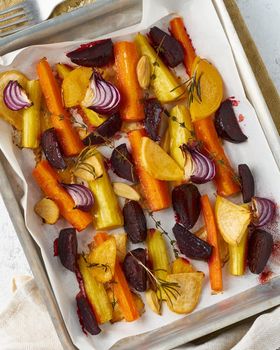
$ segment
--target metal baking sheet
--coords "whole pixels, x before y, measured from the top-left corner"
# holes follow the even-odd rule
[[[280,284],[280,278],[274,278],[269,284],[260,285],[223,302],[195,313],[158,330],[134,337],[125,339],[116,344],[112,349],[130,349],[134,346],[141,346],[141,348],[158,349],[168,349],[207,334],[280,304],[279,288]],[[14,191],[18,193],[15,183],[16,175],[12,176],[6,161],[1,156],[0,175],[0,188],[9,213],[41,292],[49,311],[64,349],[75,349],[70,339],[58,308],[40,256],[40,252],[33,241],[25,227],[23,216],[20,206],[20,197],[15,197]],[[222,0],[212,0],[229,39],[246,92],[257,113],[278,166],[280,165],[280,148],[278,134],[250,67]],[[104,9],[99,8],[98,16],[91,26],[91,32],[94,36],[108,33],[113,30],[108,25],[105,29],[100,26],[106,14],[106,24],[108,13],[114,13],[108,10],[111,4],[113,9],[116,1],[104,1]],[[135,18],[141,19],[141,4],[139,1],[136,6]],[[57,40],[55,35],[48,40],[55,41],[68,40],[64,36]],[[127,16],[124,9],[121,16]],[[32,40],[24,45],[34,44]]]

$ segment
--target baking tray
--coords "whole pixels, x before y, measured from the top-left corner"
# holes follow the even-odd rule
[[[195,339],[244,319],[280,304],[280,277],[271,280],[268,284],[259,285],[222,302],[199,311],[160,329],[137,336],[124,339],[113,346],[112,349],[129,349],[136,347],[143,349],[169,349]],[[65,326],[45,270],[39,250],[26,228],[20,203],[21,193],[21,187],[17,178],[2,155],[0,155],[0,188],[4,201],[17,234],[49,312],[62,345],[64,349],[76,349],[71,340]],[[279,137],[271,116],[238,37],[224,3],[222,0],[212,0],[225,31],[232,49],[247,96],[254,107],[277,164],[280,170],[280,148]],[[112,31],[109,20],[110,16],[120,16],[120,28],[126,25],[135,23],[141,19],[141,1],[124,1],[102,0],[104,6],[98,1],[97,12],[94,22],[82,24],[84,38],[98,36]],[[41,43],[67,40],[70,38],[59,33],[50,37],[45,36]],[[34,34],[34,40],[38,41],[40,29],[36,28]],[[124,21],[128,13],[133,14],[131,23]],[[125,8],[117,6],[120,2],[132,5]],[[58,27],[52,33],[57,32],[59,28],[63,29],[63,23],[59,22]],[[34,44],[33,40],[24,42],[24,46]],[[106,28],[100,25],[104,20],[106,15]],[[80,27],[76,27],[74,32],[82,32]],[[72,41],[82,36],[71,36]],[[91,31],[85,31],[86,27]]]

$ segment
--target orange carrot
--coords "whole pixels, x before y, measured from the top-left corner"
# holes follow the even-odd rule
[[[74,209],[75,205],[74,201],[64,188],[59,185],[60,180],[59,176],[46,160],[41,160],[37,165],[33,171],[33,176],[42,190],[46,196],[55,201],[59,208],[61,215],[74,227],[79,231],[81,231],[87,227],[93,220],[91,214],[82,211],[78,209]]]
[[[209,244],[213,247],[212,255],[208,261],[209,272],[210,278],[210,282],[212,290],[216,292],[220,292],[223,290],[222,271],[222,266],[220,258],[219,243],[219,236],[218,238],[219,233],[216,224],[214,214],[212,209],[211,204],[207,195],[203,195],[201,198],[201,202],[203,215],[207,233],[207,240]]]
[[[176,17],[170,21],[170,29],[172,34],[181,44],[184,50],[184,64],[186,68],[188,74],[191,76],[192,65],[196,57],[196,55],[195,50],[192,44],[192,42],[188,34],[184,25],[183,19],[180,17]]]
[[[195,133],[198,140],[201,141],[203,146],[208,153],[213,157],[216,167],[216,173],[215,180],[217,188],[217,193],[222,196],[229,196],[239,192],[240,188],[237,178],[223,149],[215,128],[212,116],[204,119],[195,121],[194,124]]]
[[[130,322],[135,320],[139,318],[139,313],[131,292],[122,269],[120,263],[117,258],[115,268],[114,278],[113,279],[115,282],[112,287],[114,289],[114,293],[121,309],[125,319]],[[104,232],[100,232],[95,235],[94,239],[96,244],[98,245],[105,241],[105,240],[109,238],[108,234]]]
[[[70,120],[68,112],[64,108],[60,90],[58,85],[53,74],[50,66],[46,58],[42,58],[37,65],[37,72],[39,79],[42,91],[46,101],[47,106],[51,114],[52,124],[56,131],[62,148],[65,156],[73,156],[79,154],[84,147],[82,142],[79,137],[77,132],[73,127]]]
[[[139,121],[144,119],[144,109],[143,104],[141,100],[143,97],[143,92],[138,82],[136,70],[137,65],[139,58],[138,52],[135,43],[123,41],[124,42],[118,42],[114,44],[115,64],[117,75],[118,87],[121,93],[121,103],[120,114],[123,120]]]
[[[149,209],[153,211],[157,211],[168,208],[170,205],[170,197],[169,190],[167,182],[155,179],[147,173],[141,164],[140,152],[141,138],[146,135],[144,129],[130,131],[128,135],[132,150],[132,154],[135,162],[136,168],[145,197],[148,203]]]

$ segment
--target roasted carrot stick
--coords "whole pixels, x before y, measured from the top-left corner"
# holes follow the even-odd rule
[[[115,268],[114,280],[115,282],[112,287],[114,289],[114,293],[124,316],[126,320],[130,322],[135,320],[139,318],[139,313],[131,292],[130,290],[124,274],[121,267],[120,263],[117,258]],[[100,232],[95,235],[94,239],[96,244],[98,245],[105,241],[110,236],[104,232]]]
[[[192,44],[192,42],[188,34],[184,25],[183,19],[180,17],[176,17],[170,21],[170,29],[172,34],[181,44],[184,50],[184,64],[186,68],[188,74],[191,76],[192,65],[196,57],[196,55],[195,50]]]
[[[141,138],[146,135],[144,129],[140,130],[135,130],[131,131],[128,135],[132,150],[132,154],[135,162],[137,171],[144,194],[148,203],[149,209],[153,211],[161,210],[170,207],[170,196],[167,182],[155,179],[148,174],[144,169],[141,164],[140,152]]]
[[[39,162],[33,171],[33,176],[44,193],[48,197],[55,201],[59,208],[61,215],[74,227],[79,231],[84,229],[91,223],[93,219],[91,214],[82,211],[78,209],[74,209],[75,205],[74,201],[64,188],[59,185],[60,180],[59,176],[46,160],[41,160],[43,161]]]
[[[213,247],[212,255],[208,261],[210,280],[211,287],[214,292],[220,292],[223,290],[222,271],[222,266],[220,258],[219,245],[219,236],[218,238],[219,233],[216,224],[214,214],[212,209],[211,204],[207,195],[203,195],[201,198],[201,202],[203,215],[207,233],[207,240],[209,244]]]
[[[141,100],[143,97],[143,92],[138,82],[136,71],[136,67],[139,59],[140,58],[135,43],[131,42],[123,41],[114,44],[115,64],[117,72],[117,77],[118,87],[121,93],[121,97],[122,99],[120,113],[123,120],[139,121],[144,119],[144,109],[143,104]]]
[[[46,58],[41,59],[37,65],[37,72],[42,91],[46,101],[47,106],[51,114],[52,124],[56,131],[62,148],[65,156],[73,156],[79,154],[83,148],[83,144],[74,128],[71,123],[68,112],[64,108],[60,90],[58,85],[53,74],[50,66]]]
[[[224,151],[220,141],[216,132],[212,116],[194,122],[194,127],[196,136],[198,140],[202,142],[202,145],[214,160],[216,167],[216,173],[215,180],[217,188],[217,193],[222,196],[229,196],[234,194],[240,191],[240,187],[236,176]]]

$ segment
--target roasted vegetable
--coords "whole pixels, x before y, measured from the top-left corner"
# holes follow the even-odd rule
[[[99,327],[95,317],[94,312],[86,296],[83,295],[82,292],[79,292],[76,297],[76,301],[77,305],[79,319],[81,324],[82,328],[89,332],[90,334],[95,335],[99,334],[102,331]]]
[[[13,111],[17,111],[22,110],[28,108],[32,105],[32,102],[27,95],[27,94],[25,90],[16,80],[14,81],[10,80],[4,89],[3,94],[3,98],[6,105],[9,109]]]
[[[170,295],[170,298],[167,298],[167,304],[170,310],[179,314],[190,313],[195,308],[198,303],[201,293],[204,276],[203,272],[191,272],[189,273],[184,273],[174,274],[168,275],[166,279],[168,283],[173,283],[177,284],[178,288],[177,289],[178,293]]]
[[[197,221],[200,214],[201,207],[200,200],[200,195],[199,191],[195,185],[191,184],[183,184],[174,188],[172,192],[172,199],[173,207],[176,216],[176,220],[188,229],[193,227]]]
[[[141,152],[140,150],[141,163],[143,167],[150,175],[156,179],[160,180],[171,181],[179,181],[183,180],[184,176],[184,172],[178,165],[158,144],[147,137],[143,137],[141,140]]]
[[[123,261],[126,255],[127,249],[127,234],[125,233],[115,233],[117,234],[113,234],[114,239],[115,238],[117,250],[117,257],[120,262],[124,262]]]
[[[23,110],[23,123],[22,142],[22,146],[28,148],[37,148],[39,145],[39,141],[41,129],[40,127],[41,91],[40,85],[38,80],[29,80],[26,85],[27,92],[31,101],[32,101],[32,105],[28,108]]]
[[[43,220],[44,223],[49,224],[55,224],[59,218],[59,209],[56,203],[52,200],[48,198],[44,198],[37,202],[34,208],[35,213],[40,216]]]
[[[66,64],[60,63],[59,63],[55,65],[57,73],[60,79],[62,80],[71,72],[73,68],[70,66]]]
[[[93,127],[98,127],[105,122],[108,118],[108,116],[101,115],[94,111],[90,109],[85,107],[81,107],[79,110],[80,113],[84,122],[88,127],[90,129]]]
[[[229,270],[230,274],[238,276],[240,276],[244,274],[246,266],[247,255],[248,241],[248,231],[246,231],[246,232],[243,236],[240,243],[236,246],[232,245],[229,245]]]
[[[246,233],[247,228],[250,223],[251,219],[251,214],[249,209],[243,206],[237,205],[224,198],[217,195],[215,207],[215,211],[216,219],[219,230],[223,237],[226,242],[231,245],[236,245],[240,244],[244,234]]]
[[[157,294],[154,290],[150,289],[148,290],[147,290],[145,294],[146,300],[146,301],[148,305],[151,309],[154,312],[159,315],[161,314],[161,305],[158,298]]]
[[[147,230],[146,219],[143,210],[141,206],[137,201],[131,200],[124,205],[123,211],[124,223],[124,228],[128,236],[132,243],[137,243],[145,241],[145,240],[147,236]]]
[[[125,183],[119,182],[117,182],[113,183],[113,185],[114,193],[120,197],[126,198],[132,200],[138,201],[140,200],[140,196],[138,192],[132,187],[129,185]]]
[[[148,135],[151,139],[155,141],[159,141],[160,140],[160,136],[159,134],[162,117],[163,108],[158,100],[154,98],[145,99],[144,104],[145,118],[144,123],[146,131]]]
[[[181,253],[190,258],[200,260],[205,260],[209,259],[212,253],[212,246],[203,240],[199,238],[193,234],[185,228],[177,223],[173,228],[173,232],[178,246]]]
[[[122,122],[118,114],[116,113],[111,116],[106,120],[85,138],[83,140],[84,145],[98,145],[107,142],[109,138],[113,137],[116,133],[116,132],[120,131]]]
[[[70,270],[71,271],[75,272],[77,264],[77,248],[78,244],[77,241],[76,230],[73,228],[65,228],[67,229],[62,229],[59,234],[58,241],[58,255],[63,266]]]
[[[195,270],[190,262],[187,259],[180,257],[174,260],[172,264],[172,274],[185,273],[192,272],[196,271]]]
[[[95,156],[101,166],[102,170],[102,176],[92,181],[89,181],[89,187],[92,192],[95,199],[93,210],[93,215],[95,219],[95,226],[97,230],[110,229],[123,225],[123,217],[119,205],[117,198],[114,192],[108,175],[105,168],[102,156],[98,151]]]
[[[64,104],[66,108],[74,107],[80,105],[86,93],[87,88],[89,84],[90,79],[94,71],[90,68],[84,67],[79,67],[72,70],[63,80],[62,85],[62,89]]]
[[[103,160],[95,156],[99,153],[95,147],[87,147],[82,151],[78,157],[74,170],[74,174],[77,178],[78,177],[87,182],[92,181],[102,176],[104,168],[103,164]]]
[[[122,99],[121,104],[120,113],[122,120],[139,121],[144,119],[144,112],[143,103],[140,102],[143,97],[143,92],[139,84],[137,76],[136,67],[140,57],[136,46],[133,42],[121,41],[123,42],[116,42],[114,45],[115,61],[115,65],[117,73],[117,77],[118,87],[120,91]]]
[[[262,227],[270,223],[271,223],[275,216],[276,212],[276,204],[271,200],[267,198],[263,198],[254,196],[256,197],[253,197],[251,203],[251,207],[253,218],[253,225],[256,227]]]
[[[256,229],[251,235],[249,239],[248,248],[248,262],[249,268],[252,273],[257,274],[261,273],[264,269],[271,254],[272,253],[273,241],[272,235],[270,233],[260,229]]]
[[[137,177],[135,168],[131,154],[129,152],[125,143],[123,143],[115,148],[112,153],[110,160],[113,170],[118,176],[132,182],[136,182],[137,181]]]
[[[81,255],[78,259],[78,265],[80,273],[81,274],[86,295],[94,311],[95,316],[98,323],[102,324],[107,322],[111,320],[113,311],[112,309],[112,305],[107,295],[104,285],[96,280],[91,273],[91,269],[89,268],[87,263]]]
[[[223,101],[215,115],[215,125],[218,135],[222,138],[230,142],[237,143],[245,142],[247,139],[247,137],[242,131],[236,117],[232,106],[232,102],[228,99]]]
[[[238,171],[241,184],[241,190],[243,198],[243,202],[246,203],[250,202],[253,196],[254,196],[255,190],[254,179],[249,167],[245,164],[241,164],[239,165],[238,166]]]
[[[170,155],[177,163],[183,170],[185,166],[185,158],[183,153],[179,146],[186,144],[194,138],[194,133],[189,112],[185,105],[177,105],[173,107],[170,113],[169,123],[170,143]]]
[[[80,209],[84,211],[90,211],[92,208],[94,204],[94,198],[91,191],[85,186],[81,184],[65,184],[63,183],[62,185],[67,191],[72,198],[75,204],[75,208]]]
[[[102,67],[113,61],[114,57],[113,44],[111,39],[104,39],[83,44],[78,48],[71,52],[67,53],[67,57],[69,57],[72,62],[78,65],[88,67]]]
[[[165,240],[163,235],[159,231],[154,229],[151,229],[148,231],[147,242],[149,261],[151,262],[154,274],[157,278],[164,280],[166,279],[167,275],[170,271],[169,258]]]
[[[58,140],[55,129],[53,128],[44,131],[41,137],[41,145],[45,155],[47,159],[52,166],[57,169],[64,169],[66,168],[66,164],[63,157]]]
[[[139,85],[144,89],[148,89],[150,84],[151,76],[151,66],[149,58],[147,56],[143,55],[138,61],[136,69],[137,77]]]
[[[178,80],[164,64],[160,58],[158,57],[158,53],[151,47],[146,37],[140,33],[136,35],[135,40],[137,46],[142,55],[146,55],[150,59],[150,63],[153,68],[151,78],[151,86],[157,98],[160,102],[165,103],[171,102],[185,96],[185,90],[183,86],[178,86],[180,85]]]
[[[150,29],[149,37],[152,41],[153,45],[156,49],[160,47],[159,55],[167,65],[173,68],[184,61],[184,52],[182,47],[180,43],[173,37],[159,28],[155,26]]]
[[[78,209],[74,209],[74,202],[70,196],[64,188],[59,184],[60,180],[59,175],[52,169],[50,165],[46,160],[41,160],[37,165],[32,174],[38,184],[47,197],[55,201],[59,208],[61,215],[74,227],[79,231],[84,230],[92,221],[92,216],[88,213],[82,211]]]
[[[136,291],[143,292],[147,289],[147,273],[145,269],[141,264],[145,266],[147,265],[146,250],[142,248],[137,248],[127,253],[123,263],[123,267],[124,273],[128,282]]]
[[[128,134],[132,149],[132,153],[136,168],[139,178],[143,192],[148,203],[149,209],[153,211],[156,211],[170,207],[170,197],[168,188],[167,183],[154,179],[144,168],[141,162],[141,148],[140,148],[142,137],[146,136],[145,135],[145,131],[143,130],[136,130],[132,131]]]

